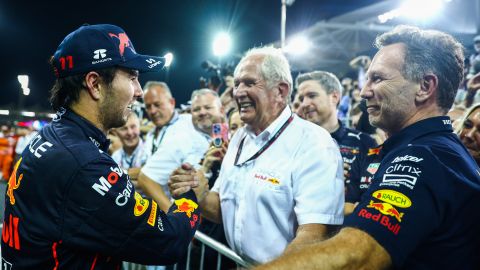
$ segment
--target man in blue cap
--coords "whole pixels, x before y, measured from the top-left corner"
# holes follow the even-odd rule
[[[1,248],[3,269],[120,269],[122,260],[146,264],[172,264],[184,256],[198,224],[199,214],[195,196],[193,192],[179,196],[167,213],[160,210],[155,202],[141,197],[135,190],[127,173],[120,168],[107,153],[109,142],[106,136],[108,130],[125,124],[133,102],[143,94],[137,77],[140,72],[157,71],[162,70],[164,58],[137,54],[125,31],[115,25],[85,25],[68,35],[60,45],[51,60],[57,79],[51,91],[50,101],[57,114],[52,123],[44,128],[29,144],[16,165],[8,183]]]

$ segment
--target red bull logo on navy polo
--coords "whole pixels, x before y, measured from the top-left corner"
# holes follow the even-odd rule
[[[408,197],[401,193],[393,190],[377,190],[371,195],[376,199],[380,200],[381,202],[370,201],[366,208],[372,208],[378,211],[380,213],[376,214],[370,212],[366,209],[361,209],[358,214],[358,216],[368,219],[372,220],[379,223],[386,228],[396,235],[397,235],[401,228],[400,224],[404,215],[405,214],[396,208],[409,208],[412,204],[411,200]]]

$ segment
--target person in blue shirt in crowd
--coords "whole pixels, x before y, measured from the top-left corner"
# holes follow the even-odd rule
[[[452,105],[455,95],[463,77],[464,57],[462,45],[450,35],[437,31],[408,26],[399,26],[377,38],[376,43],[378,50],[367,72],[367,81],[361,93],[366,102],[370,122],[385,131],[389,136],[380,150],[381,161],[369,188],[352,214],[346,217],[343,229],[333,237],[325,241],[309,245],[295,253],[287,254],[272,262],[255,269],[420,269],[479,269],[479,233],[480,212],[477,208],[480,203],[480,171],[475,161],[453,131],[450,119],[445,115]]]

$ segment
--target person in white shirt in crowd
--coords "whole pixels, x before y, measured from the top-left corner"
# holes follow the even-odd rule
[[[141,170],[139,177],[139,184],[146,194],[154,199],[158,204],[161,209],[168,209],[171,204],[171,198],[167,184],[170,174],[183,163],[186,162],[200,166],[200,162],[208,148],[211,140],[212,124],[225,122],[225,118],[220,99],[217,93],[209,89],[201,89],[193,92],[191,100],[192,104],[192,112],[190,125],[184,125],[176,128],[175,136],[166,136],[163,142],[152,156],[148,159],[146,164]]]
[[[126,124],[123,126],[115,129],[115,131],[122,143],[122,148],[118,149],[112,154],[112,158],[122,169],[127,170],[131,180],[133,183],[137,191],[141,191],[139,189],[137,180],[140,169],[145,163],[147,159],[147,154],[144,148],[144,143],[140,136],[140,120],[136,113],[131,112],[128,117]]]
[[[177,129],[183,130],[187,126],[191,125],[191,116],[186,114],[179,115],[175,110],[175,100],[172,95],[169,87],[166,83],[158,81],[148,81],[144,87],[144,102],[147,114],[149,118],[156,127],[149,132],[148,132],[145,139],[145,150],[149,157],[168,139],[175,137]]]
[[[215,222],[223,223],[227,240],[230,246],[235,252],[248,261],[258,263],[270,261],[284,253],[292,252],[302,246],[326,238],[329,225],[338,225],[343,223],[344,191],[342,168],[342,160],[338,147],[326,130],[293,114],[288,105],[291,95],[292,79],[288,62],[281,50],[270,47],[250,49],[237,66],[234,73],[234,97],[239,108],[241,118],[245,125],[237,131],[231,140],[222,164],[220,174],[213,188],[209,190],[203,172],[195,169],[188,164],[184,164],[170,176],[169,186],[173,195],[178,195],[193,188],[197,196],[204,217]]]

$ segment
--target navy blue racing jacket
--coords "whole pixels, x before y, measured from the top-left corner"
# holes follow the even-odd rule
[[[86,120],[69,110],[61,110],[57,115],[53,122],[41,130],[24,151],[20,160],[15,164],[14,171],[9,179],[5,203],[4,223],[1,244],[3,269],[121,269],[121,261],[128,261],[145,264],[173,264],[183,257],[199,223],[199,210],[194,193],[191,191],[176,199],[168,213],[164,213],[153,200],[144,198],[136,192],[127,173],[120,168],[107,153],[109,141],[102,132]]]

